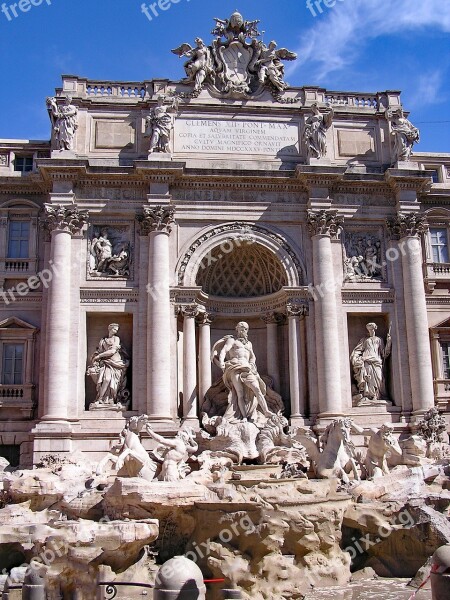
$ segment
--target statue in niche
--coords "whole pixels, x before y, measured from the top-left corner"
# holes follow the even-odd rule
[[[405,116],[402,108],[399,108],[394,111],[386,111],[386,117],[391,123],[392,134],[394,138],[394,151],[393,164],[400,161],[408,161],[410,160],[414,144],[419,143],[420,139],[420,132]]]
[[[75,134],[78,127],[78,108],[72,104],[72,98],[68,95],[64,101],[64,105],[58,105],[57,98],[53,97],[47,98],[47,106],[56,140],[60,151],[73,151],[74,145]]]
[[[117,233],[115,234],[106,227],[102,227],[100,231],[94,229],[94,236],[90,244],[90,254],[89,275],[95,276],[128,277],[130,274],[130,260],[131,256],[130,243],[123,241]]]
[[[180,57],[188,57],[189,59],[184,66],[187,77],[183,82],[188,83],[194,82],[194,92],[200,92],[207,76],[211,75],[214,71],[214,65],[210,48],[206,46],[202,39],[198,37],[195,39],[196,47],[192,48],[189,43],[184,43],[179,47],[171,51]]]
[[[325,112],[321,112],[318,104],[314,103],[311,107],[313,114],[306,120],[303,138],[306,146],[308,158],[322,158],[326,156],[327,152],[326,132],[331,127],[334,116],[334,111],[330,103],[327,103]]]
[[[162,455],[158,453],[158,449],[153,450],[153,454],[157,459],[162,460],[162,466],[159,480],[167,482],[174,482],[185,478],[189,474],[190,469],[187,463],[189,459],[198,449],[198,445],[195,440],[196,436],[195,432],[190,428],[186,428],[179,431],[174,439],[167,439],[161,436],[152,430],[150,424],[146,423],[146,429],[149,435],[167,449]]]
[[[157,105],[151,111],[150,115],[145,119],[146,125],[145,137],[150,137],[150,142],[149,155],[156,152],[170,153],[170,140],[171,134],[174,124],[174,113],[178,110],[179,102],[179,98],[172,98],[170,104],[166,104],[166,96],[160,95],[157,100]]]
[[[121,345],[120,339],[117,335],[119,328],[118,323],[113,323],[108,326],[108,336],[100,340],[98,347],[91,359],[90,365],[87,370],[87,375],[91,377],[96,385],[97,395],[95,402],[88,408],[91,410],[107,409],[111,410],[126,410],[128,407],[130,394],[126,387],[127,382],[126,373],[130,363],[127,352]]]
[[[390,332],[390,328],[387,335],[386,346],[382,339],[376,336],[377,326],[374,322],[366,325],[368,336],[360,340],[357,345],[351,353],[350,360],[353,370],[354,377],[357,383],[358,393],[353,398],[355,405],[358,406],[388,404],[386,397],[385,386],[384,368],[385,362],[391,352],[392,342]]]
[[[228,398],[228,406],[224,416],[228,420],[233,419],[237,420],[258,421],[258,409],[266,417],[270,417],[273,413],[269,410],[266,399],[266,385],[257,371],[256,360],[252,345],[248,338],[249,325],[241,321],[236,327],[237,336],[225,336],[214,345],[212,355],[213,362],[222,369],[224,382],[229,391]]]
[[[370,235],[362,236],[355,234],[347,234],[343,248],[344,252],[344,281],[357,282],[378,281],[382,281],[383,277],[383,272],[381,252],[381,243],[379,238]]]

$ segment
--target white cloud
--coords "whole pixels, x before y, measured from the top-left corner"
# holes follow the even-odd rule
[[[313,1],[312,5],[317,14],[315,25],[303,34],[303,43],[296,50],[299,59],[288,68],[288,76],[298,70],[303,64],[313,62],[317,67],[316,78],[321,81],[330,73],[343,68],[353,63],[365,46],[365,42],[387,35],[403,34],[420,30],[433,29],[450,33],[450,13],[445,0],[338,0],[333,8],[328,8],[320,1],[323,12],[319,12]],[[302,2],[307,0],[297,0]]]
[[[444,81],[444,71],[440,70],[434,70],[434,71],[423,73],[425,74],[419,76],[415,86],[415,92],[411,99],[410,103],[411,107],[426,105],[438,104],[447,100],[446,95],[443,94],[442,89],[442,85]]]

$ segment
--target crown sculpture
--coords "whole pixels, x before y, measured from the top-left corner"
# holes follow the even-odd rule
[[[277,101],[283,102],[282,94],[288,85],[284,80],[285,74],[283,60],[293,61],[297,58],[296,54],[284,48],[278,49],[275,41],[271,41],[268,46],[260,38],[262,33],[258,31],[259,20],[245,21],[240,12],[234,12],[228,20],[215,18],[216,25],[211,33],[217,37],[208,47],[201,38],[196,38],[194,48],[186,42],[172,51],[177,56],[190,58],[184,65],[187,76],[183,83],[194,84],[194,90],[184,97],[198,97],[203,88],[207,86],[212,95],[218,95],[236,99],[256,98],[268,88]]]

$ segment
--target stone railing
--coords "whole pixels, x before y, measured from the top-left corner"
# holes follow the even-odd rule
[[[325,101],[335,107],[340,106],[362,108],[366,108],[378,110],[383,103],[382,98],[379,94],[345,94],[334,92],[325,92]]]
[[[58,90],[59,95],[70,95],[74,97],[90,99],[118,99],[139,101],[150,98],[153,94],[153,83],[146,81],[142,82],[128,81],[90,80],[73,76],[63,76],[63,88]]]
[[[0,260],[0,273],[7,274],[8,276],[15,275],[26,275],[35,273],[36,271],[37,260],[35,258],[31,259],[22,259],[4,258]]]

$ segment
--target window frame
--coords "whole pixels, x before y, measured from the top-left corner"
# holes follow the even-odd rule
[[[25,353],[26,345],[24,341],[19,342],[3,341],[1,349],[1,371],[0,384],[6,386],[24,385],[25,381],[24,373],[25,361]],[[5,381],[7,373],[5,366],[7,361],[11,361],[12,367],[11,372],[7,374],[14,381]],[[14,348],[14,352],[11,358],[7,356],[7,348]],[[19,359],[16,355],[16,350],[20,347],[21,349],[21,356]],[[16,369],[16,364],[20,362],[20,371]],[[20,381],[16,381],[16,379],[20,379]]]
[[[24,260],[30,258],[31,225],[33,225],[29,219],[17,218],[13,218],[8,221],[8,236],[6,258],[9,259],[20,259]],[[14,224],[26,224],[28,228],[26,239],[22,234],[22,229],[19,236],[17,239],[13,239],[12,233],[11,229]],[[11,250],[11,242],[18,242],[20,250],[18,251],[19,256],[14,256],[14,254]],[[21,256],[21,244],[26,240],[27,250],[26,255]]]
[[[15,153],[13,163],[13,168],[14,172],[25,173],[29,173],[34,171],[35,159],[34,154],[29,154]],[[23,161],[23,168],[17,168],[17,160]],[[30,162],[26,162],[31,160],[31,164]]]

